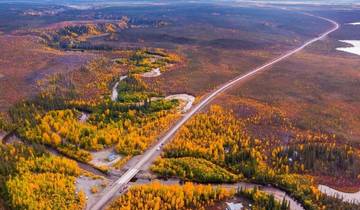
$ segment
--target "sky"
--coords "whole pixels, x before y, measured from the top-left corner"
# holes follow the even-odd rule
[[[131,4],[152,3],[160,3],[183,2],[197,2],[201,3],[212,2],[235,2],[239,3],[243,2],[262,3],[272,3],[295,4],[360,4],[360,0],[0,0],[0,2],[18,2],[37,3],[41,3],[48,4],[46,3],[56,4],[69,5],[69,4],[73,5],[82,4],[104,4],[108,5],[115,4]]]

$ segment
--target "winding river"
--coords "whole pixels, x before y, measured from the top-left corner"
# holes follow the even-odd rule
[[[185,101],[185,103],[186,103],[184,107],[183,107],[181,112],[184,113],[191,109],[192,106],[195,100],[195,97],[191,95],[185,94],[173,94],[175,95],[170,95],[166,97],[165,96],[165,100],[171,100],[175,99]]]
[[[127,78],[127,77],[125,74],[124,76],[120,76],[119,81],[116,82],[112,89],[111,98],[112,101],[116,101],[118,97],[118,93],[117,88],[119,84],[119,82]],[[157,77],[161,75],[160,68],[155,68],[157,69],[153,69],[152,71],[141,74],[142,77]]]
[[[140,75],[143,77],[157,77],[161,75],[161,73],[160,68],[157,68],[153,69],[149,72],[147,72]]]
[[[116,101],[118,97],[118,93],[117,88],[119,84],[119,82],[127,78],[127,76],[120,76],[119,81],[116,82],[112,89],[111,99],[112,101]]]
[[[244,182],[237,182],[239,183],[229,184],[212,184],[212,186],[217,187],[223,187],[229,189],[235,189],[235,190],[239,188],[246,189],[251,189],[255,187],[256,187],[265,192],[269,194],[270,194],[274,195],[275,199],[281,202],[284,198],[287,202],[289,202],[291,210],[304,210],[304,209],[301,204],[300,204],[295,200],[289,196],[283,191],[274,187],[270,186],[264,186],[256,184]],[[135,181],[137,182],[130,182],[129,185],[134,185],[147,184],[154,181],[157,181],[161,183],[166,185],[175,184],[179,184],[180,180],[179,179],[175,179],[161,180],[162,179],[149,181],[148,179],[139,179]]]
[[[173,94],[175,95],[170,95],[166,97],[165,96],[165,100],[171,100],[175,99],[180,100],[185,102],[185,104],[181,111],[183,113],[184,113],[191,109],[192,106],[195,100],[195,97],[191,95],[185,94]],[[127,76],[120,76],[119,81],[116,82],[112,89],[111,98],[112,101],[116,101],[118,97],[118,92],[117,88],[119,84],[119,82],[127,78]],[[152,71],[141,74],[142,77],[157,77],[161,75],[160,69],[158,68],[154,69]],[[80,119],[80,121],[86,121],[86,120],[88,116],[84,116],[84,113],[83,113]],[[152,98],[155,100],[161,99],[159,98]]]
[[[340,198],[344,201],[349,202],[353,202],[359,204],[360,204],[360,191],[353,193],[347,193],[339,191],[335,189],[329,187],[325,185],[319,185],[318,188],[321,192],[327,195],[332,197],[336,197]]]

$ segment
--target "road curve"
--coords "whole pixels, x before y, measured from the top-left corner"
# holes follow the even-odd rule
[[[219,94],[223,92],[233,86],[237,83],[244,80],[249,78],[260,72],[265,70],[269,67],[285,59],[302,50],[306,47],[322,39],[331,33],[335,31],[340,27],[338,23],[332,20],[327,18],[306,13],[306,15],[321,19],[327,21],[333,25],[330,29],[318,36],[306,42],[301,46],[286,53],[276,58],[261,66],[254,69],[243,75],[241,75],[219,87],[205,97],[195,106],[178,121],[154,146],[147,150],[135,166],[129,169],[116,181],[90,209],[93,210],[99,210],[103,208],[107,202],[109,202],[118,191],[124,188],[127,183],[133,178],[148,161],[151,161],[154,156],[157,152],[157,149],[170,140],[173,135],[178,131],[180,127],[196,113],[200,110],[211,101]]]

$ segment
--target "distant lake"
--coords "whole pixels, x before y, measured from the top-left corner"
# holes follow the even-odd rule
[[[360,25],[360,22],[355,22],[353,23],[347,23],[350,25]]]
[[[358,55],[360,55],[360,40],[338,40],[341,42],[346,43],[352,45],[351,47],[345,47],[335,48],[339,51],[341,51],[346,52]]]

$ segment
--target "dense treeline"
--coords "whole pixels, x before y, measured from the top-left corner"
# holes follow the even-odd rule
[[[262,144],[259,140],[251,139],[244,131],[244,124],[233,116],[231,112],[226,112],[221,108],[217,106],[212,106],[209,113],[199,114],[183,127],[179,133],[171,143],[164,148],[164,157],[169,158],[188,157],[188,156],[205,159],[224,167],[225,166],[234,172],[241,173],[247,177],[251,177],[257,174],[262,175],[263,173],[263,168],[265,167],[264,158],[260,153]]]
[[[127,103],[145,102],[144,103],[144,104],[152,102],[150,101],[151,97],[154,97],[159,96],[159,94],[154,93],[156,92],[150,92],[146,90],[148,89],[146,85],[143,81],[142,81],[138,75],[131,75],[119,82],[119,84],[117,88],[118,94],[119,92],[117,100],[120,102]]]
[[[85,205],[85,195],[81,192],[76,194],[75,184],[74,184],[76,177],[80,175],[80,170],[75,162],[64,158],[56,157],[49,155],[41,148],[33,148],[21,144],[9,145],[0,144],[0,188],[1,196],[5,201],[9,208],[14,209],[82,209]]]
[[[143,151],[156,139],[157,135],[177,118],[178,114],[165,111],[161,111],[146,115],[139,113],[134,110],[130,110],[126,113],[120,113],[123,115],[116,121],[109,120],[109,123],[105,119],[111,111],[106,111],[98,116],[96,112],[88,122],[80,122],[75,110],[59,110],[57,111],[51,111],[42,116],[36,116],[36,125],[32,126],[30,123],[26,123],[24,127],[20,129],[22,136],[28,140],[53,146],[66,154],[83,161],[87,162],[91,160],[91,154],[87,151],[96,150],[100,150],[110,146],[115,145],[118,152],[128,155],[134,155],[139,154]]]
[[[133,186],[124,194],[111,203],[107,210],[124,210],[141,209],[145,210],[149,209],[158,210],[166,210],[175,209],[180,210],[197,209],[201,210],[217,201],[223,200],[234,195],[235,191],[232,191],[221,188],[215,188],[209,185],[195,185],[191,183],[187,183],[182,186],[178,185],[165,185],[155,182],[147,185]]]
[[[151,168],[151,170],[165,177],[178,176],[185,180],[198,181],[206,183],[236,182],[239,178],[238,176],[226,170],[211,162],[200,158],[184,157],[182,158],[169,158],[163,159],[161,158],[155,161],[157,162]]]
[[[290,156],[282,157],[281,154],[287,154],[287,150],[279,150],[279,147],[273,146],[265,139],[260,141],[259,139],[251,137],[245,130],[244,122],[235,118],[231,112],[227,112],[218,106],[212,106],[208,113],[201,113],[197,115],[186,124],[175,137],[173,141],[165,147],[162,159],[156,161],[154,166],[152,167],[153,171],[163,176],[174,176],[174,174],[183,179],[199,182],[205,182],[209,181],[208,176],[194,176],[193,171],[202,170],[211,174],[215,167],[219,167],[228,172],[253,182],[275,185],[287,192],[303,204],[306,209],[319,209],[327,205],[324,201],[326,197],[322,196],[311,177],[295,174],[295,169],[290,170],[288,165],[283,166],[280,161],[279,165],[272,164],[271,154],[274,153],[274,157],[279,157],[283,162],[288,163]],[[303,152],[298,151],[299,158],[303,161],[307,161],[314,160],[312,156],[308,157],[302,157],[309,152],[319,156],[319,161],[323,164],[316,164],[324,170],[331,170],[332,167],[340,162],[345,163],[345,167],[349,169],[353,175],[356,175],[356,169],[352,168],[355,164],[352,149],[346,146],[337,148],[331,147],[325,149],[321,147],[315,149],[310,147],[309,151]],[[216,181],[227,182],[232,181],[225,176],[218,176]],[[203,164],[199,166],[198,162],[203,162],[203,158],[213,164]],[[335,158],[344,158],[339,160],[332,160]],[[301,142],[298,139],[294,142]],[[290,151],[289,155],[294,155]],[[197,161],[191,159],[198,159]]]
[[[281,203],[275,200],[274,196],[271,193],[270,195],[261,191],[256,188],[252,188],[254,189],[238,189],[237,193],[235,193],[239,196],[245,197],[253,202],[252,209],[256,209],[277,210],[289,210],[290,206],[288,202],[284,199],[283,199]]]
[[[14,126],[8,121],[10,120],[5,117],[7,116],[4,116],[1,112],[0,114],[0,132],[3,131],[8,131],[12,130]]]
[[[89,49],[85,46],[81,45],[83,43],[89,38],[100,35],[117,32],[120,28],[119,24],[113,23],[99,23],[95,24],[87,23],[89,24],[75,25],[69,25],[59,29],[55,30],[35,30],[35,33],[41,37],[46,41],[49,46],[58,48],[69,49]],[[95,49],[99,46],[94,46],[96,47],[90,49]],[[101,48],[98,50],[107,50]]]
[[[235,193],[235,189],[229,189],[207,185],[193,184],[189,181],[183,185],[163,185],[157,182],[144,185],[132,186],[127,192],[119,197],[109,205],[108,210],[113,210],[117,209],[121,210],[130,209],[154,209],[152,210],[161,209],[205,209],[214,206],[220,202],[234,196],[237,196],[248,199],[252,203],[251,209],[268,210],[289,210],[289,204],[285,199],[281,202],[275,200],[274,196],[266,193],[256,188],[252,189],[238,189]]]
[[[148,72],[154,69],[159,68],[160,71],[165,71],[167,67],[171,65],[172,64],[178,63],[181,61],[181,57],[176,54],[167,52],[161,49],[155,49],[153,50],[138,50],[131,54],[128,59],[120,58],[122,59],[116,59],[115,61],[120,64],[126,65],[127,67],[130,71],[130,73],[135,73],[135,74]]]
[[[296,172],[309,172],[321,175],[336,176],[352,179],[356,179],[360,177],[360,157],[358,152],[352,147],[348,145],[342,145],[335,143],[328,143],[314,142],[312,143],[291,145],[286,147],[278,147],[272,151],[272,165],[277,168],[281,169],[283,172],[287,172],[291,171]]]
[[[331,210],[358,210],[359,208],[359,204],[353,203],[343,202],[341,198],[332,197],[328,196],[322,195],[320,199],[322,200],[322,203],[326,204],[326,208],[324,209]]]

